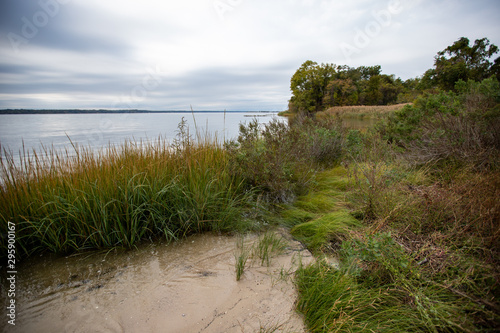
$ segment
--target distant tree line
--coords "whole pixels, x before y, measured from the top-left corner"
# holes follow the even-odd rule
[[[151,112],[153,111],[130,110],[109,110],[101,109],[97,110],[93,109],[92,110],[76,109],[1,109],[0,114],[100,114],[104,113],[108,114],[121,113],[144,113]]]
[[[410,102],[425,92],[432,93],[438,93],[442,91],[454,91],[457,82],[470,80],[478,82],[490,77],[500,80],[500,56],[491,62],[492,57],[498,52],[498,47],[490,43],[487,38],[479,39],[471,46],[468,38],[462,37],[452,45],[437,53],[434,64],[434,68],[427,70],[421,77],[413,78],[404,81],[394,75],[381,74],[381,66],[362,66],[355,68],[346,65],[320,64],[310,60],[304,62],[292,77],[290,87],[292,92],[292,96],[289,102],[289,111],[294,112],[314,113],[335,106],[364,105],[383,105]]]

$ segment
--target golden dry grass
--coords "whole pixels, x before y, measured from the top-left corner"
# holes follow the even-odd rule
[[[357,106],[341,106],[333,107],[329,108],[321,112],[317,115],[330,115],[348,116],[354,116],[377,117],[393,112],[402,108],[407,105],[412,103],[404,103],[402,104],[374,106],[363,106],[365,105]]]

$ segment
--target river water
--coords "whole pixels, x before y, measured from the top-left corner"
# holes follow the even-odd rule
[[[13,153],[16,161],[23,148],[29,153],[34,149],[40,151],[42,145],[47,148],[64,149],[72,149],[72,142],[81,146],[96,148],[106,147],[110,144],[119,144],[127,140],[145,141],[154,140],[160,137],[169,141],[173,140],[176,136],[179,124],[184,118],[194,139],[197,130],[203,135],[207,132],[221,141],[237,138],[240,124],[256,119],[261,123],[266,123],[277,116],[277,112],[178,112],[172,113],[131,113],[109,114],[44,114],[0,115],[0,144],[2,148]]]

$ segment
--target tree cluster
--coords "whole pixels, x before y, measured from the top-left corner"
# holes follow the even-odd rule
[[[462,37],[453,44],[442,51],[438,52],[435,57],[434,68],[427,70],[421,79],[421,89],[437,88],[446,91],[455,91],[455,85],[459,80],[466,81],[470,80],[478,82],[493,76],[500,80],[500,57],[498,57],[492,62],[493,55],[497,53],[499,49],[486,38],[475,40],[474,44],[470,46],[470,42],[468,38]]]
[[[289,102],[289,111],[293,112],[314,113],[335,106],[364,105],[385,105],[398,103],[411,102],[424,92],[454,91],[457,82],[470,80],[478,82],[493,76],[500,80],[500,57],[492,59],[499,49],[486,38],[476,40],[472,46],[468,38],[462,37],[452,45],[437,53],[434,64],[434,68],[427,70],[423,76],[404,81],[394,75],[381,74],[381,66],[363,66],[355,68],[346,65],[320,64],[310,60],[304,62],[292,77],[290,87],[292,92],[292,96]]]
[[[304,111],[310,113],[316,112],[332,106],[361,105],[384,105],[396,102],[399,94],[405,90],[405,85],[403,81],[393,75],[381,74],[381,66],[363,66],[356,68],[332,64],[321,64],[308,60],[300,67],[292,77],[291,82],[292,97],[288,107],[292,111]]]

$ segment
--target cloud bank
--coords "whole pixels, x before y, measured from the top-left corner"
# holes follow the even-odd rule
[[[435,54],[463,36],[472,40],[487,37],[493,44],[500,45],[500,3],[495,0],[468,1],[430,0],[351,1],[299,0],[266,1],[262,0],[117,1],[77,0],[3,0],[0,9],[0,108],[131,108],[157,110],[216,110],[285,110],[290,96],[289,81],[296,69],[306,60],[352,66],[381,65],[384,72],[406,79],[420,75],[432,66]]]

